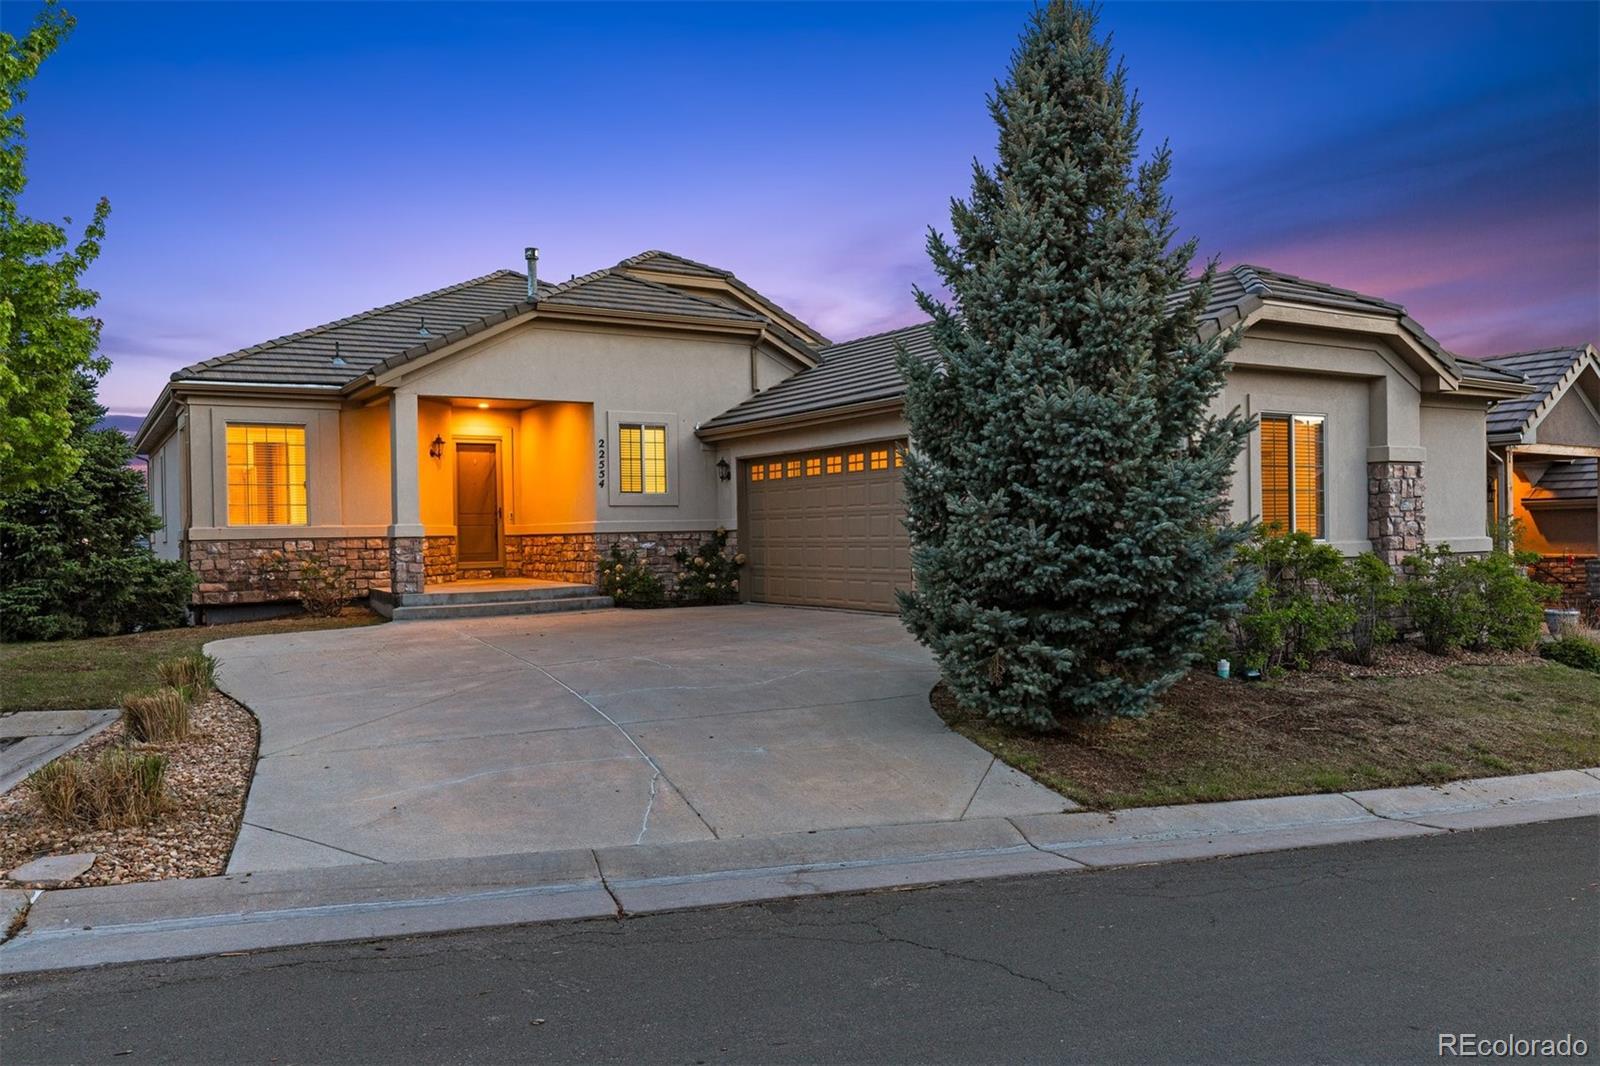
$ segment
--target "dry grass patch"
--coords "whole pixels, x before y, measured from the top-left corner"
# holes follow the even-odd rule
[[[117,748],[102,751],[94,758],[68,757],[57,759],[31,775],[26,783],[44,814],[67,829],[119,829],[139,826],[156,817],[166,806],[165,787],[166,757],[158,752],[138,752]]]
[[[125,696],[122,702],[122,720],[130,737],[135,741],[159,743],[186,739],[190,732],[190,712],[188,691],[167,687],[151,693]]]
[[[183,656],[162,660],[157,664],[156,675],[163,686],[184,691],[195,699],[202,699],[210,695],[215,687],[215,671],[217,663],[214,657],[199,650]]]
[[[1151,715],[1040,735],[1007,728],[961,713],[941,685],[933,691],[933,706],[954,729],[1050,787],[1086,806],[1103,809],[1351,790],[1600,765],[1600,677],[1528,656],[1490,655],[1441,658],[1397,648],[1368,668],[1336,666],[1254,684],[1193,674],[1173,689]]]

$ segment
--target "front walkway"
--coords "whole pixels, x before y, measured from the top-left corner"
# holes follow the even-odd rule
[[[1061,812],[1071,804],[946,729],[927,705],[935,667],[894,618],[745,604],[729,607],[419,622],[349,630],[244,638],[211,644],[223,689],[255,711],[262,723],[261,756],[229,872],[745,837],[838,828]]]

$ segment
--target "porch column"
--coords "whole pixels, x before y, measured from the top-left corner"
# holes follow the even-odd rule
[[[390,396],[391,496],[391,520],[389,535],[391,589],[395,593],[422,592],[425,577],[424,554],[424,529],[420,519],[418,432],[418,402],[416,394],[397,392]]]

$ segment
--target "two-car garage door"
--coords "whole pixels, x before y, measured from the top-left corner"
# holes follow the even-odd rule
[[[740,544],[749,561],[745,577],[749,597],[756,601],[889,611],[896,609],[895,589],[911,587],[909,540],[903,524],[902,480],[903,444],[893,440],[744,460],[740,469]]]

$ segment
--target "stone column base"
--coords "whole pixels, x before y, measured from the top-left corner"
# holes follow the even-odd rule
[[[1369,462],[1368,467],[1368,537],[1377,556],[1390,566],[1398,566],[1405,558],[1423,547],[1426,535],[1425,488],[1422,462]]]

